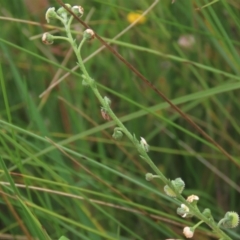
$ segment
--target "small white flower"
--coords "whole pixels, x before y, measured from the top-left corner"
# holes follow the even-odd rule
[[[188,202],[192,203],[194,201],[198,201],[199,199],[199,197],[195,195],[190,195],[187,199]]]
[[[192,238],[194,234],[194,231],[189,227],[185,227],[183,230],[183,234],[184,234],[186,238]]]
[[[141,138],[141,143],[145,145],[148,145],[146,141],[143,137],[139,137]]]
[[[182,208],[187,212],[189,212],[189,208],[184,204],[181,204],[181,208]]]
[[[141,138],[140,143],[141,145],[145,150],[147,153],[149,150],[149,146],[146,141],[143,137],[139,137]]]
[[[182,216],[183,218],[186,217],[189,212],[189,208],[184,204],[181,204],[181,207],[185,212],[184,216],[183,214]]]
[[[189,209],[185,204],[181,204],[181,207],[178,207],[177,210],[177,214],[184,218],[189,218],[193,217],[193,215]]]

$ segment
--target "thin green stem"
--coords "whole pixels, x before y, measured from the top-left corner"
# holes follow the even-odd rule
[[[195,229],[205,221],[201,221],[199,222],[191,228]]]
[[[71,44],[72,44],[70,40],[69,39],[69,38],[58,36],[53,36],[53,40],[63,40],[67,41]]]
[[[72,15],[71,15],[69,19],[67,24],[67,28],[70,29],[71,24],[74,18]]]

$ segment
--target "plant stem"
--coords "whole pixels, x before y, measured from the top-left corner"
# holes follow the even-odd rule
[[[83,38],[78,47],[72,36],[70,29],[70,24],[62,21],[63,25],[64,24],[69,41],[72,46],[78,61],[79,66],[85,77],[84,80],[86,80],[89,86],[101,104],[102,104],[103,108],[107,110],[107,113],[116,124],[127,137],[131,141],[138,151],[140,155],[149,165],[156,174],[160,177],[162,181],[172,189],[176,195],[176,199],[185,204],[197,218],[204,222],[211,228],[212,228],[217,235],[225,240],[231,240],[231,238],[224,233],[216,224],[216,223],[210,220],[205,216],[197,209],[188,202],[185,199],[175,188],[171,182],[171,181],[167,179],[157,167],[151,159],[147,153],[142,147],[138,140],[136,140],[135,136],[131,134],[125,126],[119,119],[112,110],[109,105],[102,96],[98,90],[96,85],[89,75],[84,65],[80,52],[83,45],[87,39]],[[70,17],[70,21],[72,21],[71,19]]]

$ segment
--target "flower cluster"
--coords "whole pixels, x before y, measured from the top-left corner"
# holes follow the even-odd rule
[[[52,7],[48,9],[45,15],[45,18],[48,23],[50,23],[50,20],[54,19],[58,19],[60,20],[65,17],[70,14],[69,13],[64,7],[60,7],[56,12],[54,7]],[[66,7],[78,17],[82,17],[84,12],[84,9],[80,6],[73,6],[72,8],[70,4],[65,4]]]
[[[67,25],[66,24],[73,19],[73,17],[70,18],[70,12],[74,15],[78,17],[82,17],[84,12],[84,9],[80,6],[73,6],[73,7],[69,4],[65,4],[65,6],[68,10],[67,11],[64,7],[60,7],[56,12],[54,7],[49,8],[46,12],[45,17],[47,23],[50,23],[50,21],[55,19],[60,20],[63,24]],[[56,37],[47,32],[45,33],[44,33],[42,37],[42,41],[43,43],[48,45],[53,44],[55,38],[56,39],[60,39],[60,37]],[[93,31],[91,29],[87,29],[84,33],[84,38],[89,39],[93,39],[95,35]]]

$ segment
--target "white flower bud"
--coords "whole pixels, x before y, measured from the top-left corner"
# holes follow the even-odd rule
[[[55,12],[55,8],[53,7],[49,8],[48,8],[47,12],[46,10],[45,18],[48,24],[50,21],[50,19],[56,19],[57,17],[57,13]]]
[[[192,238],[194,234],[194,230],[193,230],[189,227],[185,227],[183,230],[183,234],[184,234],[186,238]]]
[[[147,181],[151,181],[154,177],[155,176],[151,173],[147,173],[145,176],[145,177]]]
[[[181,204],[181,207],[177,208],[177,214],[184,218],[189,218],[193,217],[193,213],[192,215],[189,209],[185,204]]]
[[[188,202],[192,203],[194,201],[198,201],[199,199],[199,197],[195,195],[190,195],[187,199]]]
[[[182,217],[185,217],[189,211],[189,209],[185,204],[181,204],[181,208],[184,209],[185,213]]]
[[[47,45],[49,45],[53,44],[54,40],[53,42],[53,35],[52,35],[47,32],[43,34],[42,37],[42,42]]]
[[[81,18],[83,16],[84,12],[84,11],[83,7],[79,6],[73,6],[71,9],[75,15]]]
[[[143,137],[139,137],[141,138],[140,143],[142,147],[145,151],[146,152],[150,151],[149,150],[149,146],[146,141]]]
[[[95,35],[94,31],[91,29],[86,29],[83,34],[83,38],[88,39],[86,40],[90,40],[94,39]]]

